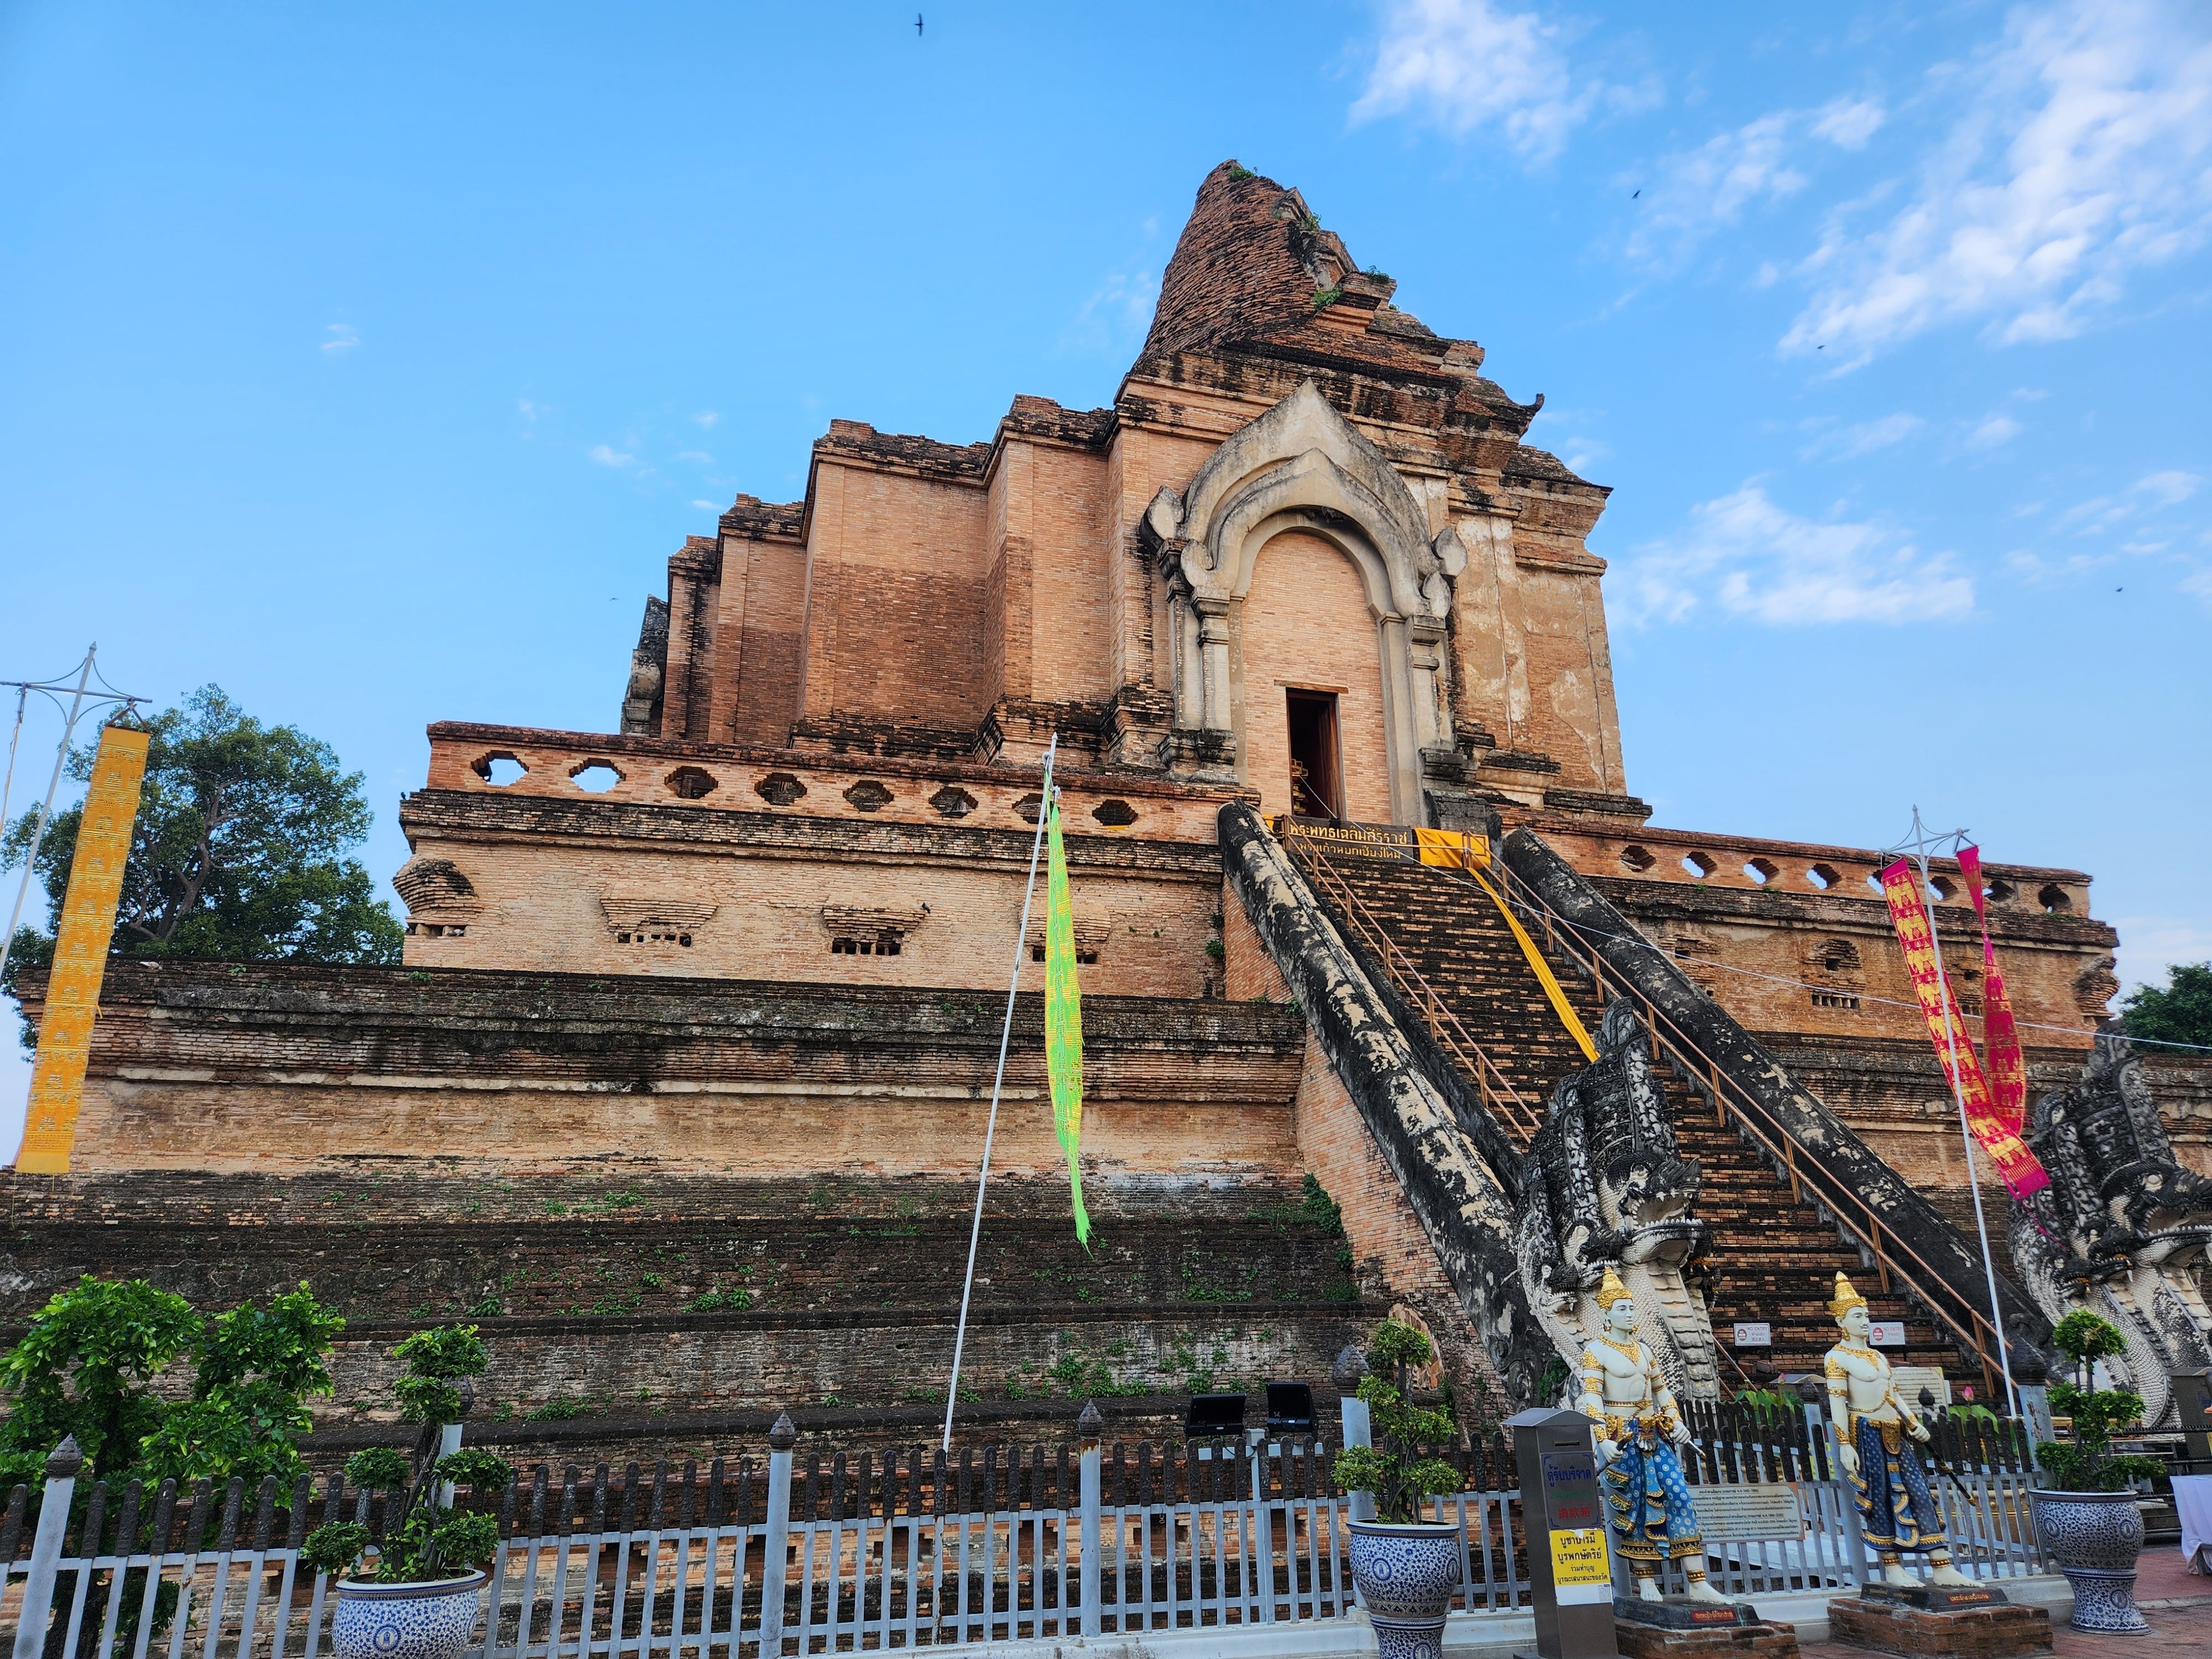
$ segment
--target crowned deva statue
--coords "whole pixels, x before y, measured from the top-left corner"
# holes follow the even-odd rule
[[[1925,1553],[1930,1564],[1929,1583],[1959,1588],[1973,1583],[1953,1566],[1937,1506],[1914,1443],[1929,1439],[1929,1430],[1898,1396],[1888,1358],[1870,1346],[1870,1316],[1866,1301],[1838,1271],[1829,1309],[1844,1338],[1826,1355],[1825,1373],[1839,1460],[1852,1485],[1866,1542],[1878,1551],[1884,1581],[1894,1586],[1911,1587],[1919,1582],[1901,1565],[1902,1553]]]
[[[1611,1268],[1606,1270],[1597,1297],[1605,1329],[1582,1352],[1583,1410],[1596,1421],[1597,1450],[1602,1462],[1615,1547],[1636,1576],[1639,1598],[1661,1600],[1656,1577],[1662,1559],[1674,1559],[1682,1565],[1690,1599],[1710,1603],[1725,1601],[1706,1580],[1701,1532],[1676,1449],[1690,1438],[1652,1350],[1634,1337],[1637,1320],[1635,1299]]]

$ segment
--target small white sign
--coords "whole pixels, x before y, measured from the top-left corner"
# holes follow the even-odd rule
[[[1771,1327],[1769,1322],[1736,1322],[1734,1327],[1734,1345],[1739,1347],[1769,1347],[1772,1346]]]
[[[1873,1322],[1870,1325],[1870,1342],[1875,1346],[1900,1348],[1906,1346],[1905,1322],[1899,1321]]]

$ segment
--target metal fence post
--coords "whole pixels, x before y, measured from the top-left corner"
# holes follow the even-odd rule
[[[72,1435],[69,1437],[50,1455],[46,1465],[46,1481],[13,1650],[14,1659],[39,1659],[45,1646],[58,1563],[61,1557],[77,1475],[82,1466],[82,1455]]]
[[[2027,1450],[2030,1469],[2039,1469],[2040,1464],[2035,1449],[2038,1444],[2055,1440],[2047,1385],[2040,1383],[2017,1383],[2016,1388],[2021,1415],[2027,1430]]]
[[[1863,1587],[1870,1582],[1868,1554],[1854,1490],[1838,1453],[1839,1446],[1824,1393],[1816,1393],[1814,1382],[1805,1383],[1805,1414],[1809,1431],[1815,1440],[1825,1443],[1826,1461],[1848,1536],[1850,1583],[1855,1587]]]
[[[1081,1554],[1079,1572],[1080,1629],[1085,1638],[1103,1634],[1102,1580],[1102,1451],[1103,1417],[1094,1401],[1086,1404],[1077,1422],[1080,1461],[1079,1498],[1080,1505],[1079,1541]]]
[[[1357,1396],[1356,1389],[1368,1370],[1364,1356],[1355,1344],[1347,1344],[1340,1352],[1332,1369],[1332,1380],[1340,1390],[1343,1447],[1372,1447],[1371,1422],[1368,1403]],[[1347,1493],[1350,1520],[1370,1521],[1376,1519],[1376,1498],[1371,1492],[1356,1491]]]
[[[787,1413],[781,1413],[769,1431],[769,1484],[763,1527],[763,1558],[758,1655],[763,1659],[774,1659],[781,1653],[787,1563],[793,1449],[797,1437],[795,1426]]]

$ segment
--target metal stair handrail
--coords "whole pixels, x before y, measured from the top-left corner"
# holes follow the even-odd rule
[[[1613,994],[1628,995],[1642,1012],[1656,1047],[1688,1082],[1706,1092],[1722,1127],[1728,1127],[1732,1109],[1738,1127],[1781,1169],[1796,1200],[1802,1202],[1808,1184],[1847,1237],[1872,1259],[1883,1294],[1893,1293],[1893,1279],[1925,1308],[1979,1364],[1987,1395],[1996,1397],[1998,1369],[1990,1341],[2003,1340],[1986,1314],[1976,1309],[1905,1241],[1882,1225],[1881,1216],[1856,1193],[1830,1178],[1815,1158],[1809,1171],[1798,1169],[1795,1139],[1751,1091],[1729,1074],[1638,988],[1615,974]],[[1543,928],[1545,941],[1589,975],[1601,1002],[1608,994],[1602,958],[1580,938],[1578,930],[1501,860],[1492,866],[1508,900]],[[1954,1301],[1971,1322],[1964,1324],[1945,1304]],[[1890,1245],[1910,1263],[1899,1261]]]
[[[1345,880],[1319,844],[1286,820],[1284,838],[1294,854],[1302,854],[1309,873],[1339,902],[1349,926],[1379,961],[1386,975],[1423,1020],[1431,1034],[1475,1083],[1484,1108],[1514,1134],[1524,1151],[1541,1125],[1544,1116],[1510,1083],[1450,1008]]]

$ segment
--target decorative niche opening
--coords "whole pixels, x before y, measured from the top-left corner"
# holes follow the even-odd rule
[[[709,921],[720,906],[690,896],[632,890],[611,890],[599,895],[600,911],[616,945],[623,946],[693,948],[694,936]]]
[[[1115,798],[1101,802],[1090,815],[1098,823],[1110,828],[1123,828],[1137,821],[1138,814],[1128,802]]]
[[[668,775],[665,781],[670,793],[678,799],[690,800],[704,799],[718,787],[719,781],[711,774],[698,767],[686,766],[677,769]]]
[[[2038,902],[2047,914],[2066,914],[2073,911],[2074,904],[2071,896],[2064,888],[2054,883],[2044,886],[2038,894]]]
[[[1074,954],[1078,965],[1095,965],[1097,962],[1103,945],[1111,932],[1111,923],[1079,921],[1073,926]],[[1030,961],[1042,963],[1047,953],[1042,926],[1034,927],[1029,939]]]
[[[1623,866],[1633,872],[1642,873],[1653,868],[1658,860],[1646,848],[1636,843],[1624,847],[1620,855],[1620,860]]]
[[[528,769],[514,754],[504,751],[494,751],[482,756],[471,763],[471,769],[488,784],[495,787],[507,787],[527,775]]]
[[[1832,890],[1840,884],[1843,877],[1835,867],[1824,862],[1812,864],[1807,870],[1807,878],[1815,887],[1823,890]]]
[[[1987,890],[1987,899],[1992,904],[2004,904],[2012,902],[2018,898],[2018,890],[2008,881],[1998,879],[1991,882]]]
[[[1683,855],[1680,863],[1685,871],[1700,881],[1714,875],[1719,867],[1717,860],[1704,852],[1693,850]]]
[[[975,798],[963,789],[949,784],[940,788],[928,799],[928,805],[941,816],[949,819],[957,819],[973,813],[977,808],[978,804]]]
[[[842,798],[856,810],[864,812],[875,812],[896,799],[891,791],[881,782],[872,779],[861,779],[842,792]]]
[[[1842,978],[1855,976],[1861,971],[1863,964],[1861,954],[1854,941],[1839,938],[1829,938],[1816,942],[1808,954],[1809,965],[1823,975]]]
[[[789,772],[775,771],[757,780],[753,787],[756,794],[772,805],[787,806],[794,804],[808,793],[805,784]]]
[[[917,909],[897,909],[868,907],[830,905],[822,907],[821,920],[829,936],[830,954],[854,957],[896,957],[904,953],[908,935],[920,927],[930,913],[926,906]]]
[[[1037,824],[1042,811],[1042,801],[1041,794],[1033,793],[1018,799],[1013,805],[1013,811],[1025,823],[1033,825]]]
[[[1745,873],[1762,886],[1772,884],[1781,873],[1778,866],[1764,857],[1753,857],[1744,865]]]
[[[578,788],[591,793],[602,793],[623,781],[623,775],[610,762],[594,757],[585,761],[569,769],[568,777]]]

